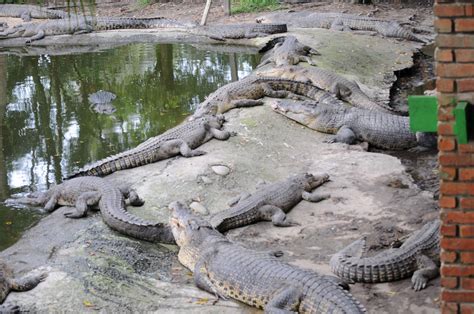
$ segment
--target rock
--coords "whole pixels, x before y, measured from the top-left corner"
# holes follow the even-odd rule
[[[198,202],[192,202],[189,206],[194,212],[203,215],[208,215],[209,213],[208,209],[200,203]]]
[[[211,168],[214,172],[215,173],[219,175],[224,176],[228,175],[230,172],[230,171],[229,167],[221,165],[214,165],[216,166],[212,166]]]

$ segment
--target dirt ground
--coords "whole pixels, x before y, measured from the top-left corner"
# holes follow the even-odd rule
[[[166,221],[167,215],[164,209],[169,202],[178,199],[196,199],[211,213],[222,210],[227,200],[244,191],[252,192],[257,182],[261,180],[272,182],[300,171],[328,172],[332,180],[321,188],[321,193],[331,193],[330,199],[317,204],[302,202],[290,212],[290,218],[303,224],[293,228],[276,228],[267,222],[229,231],[230,238],[247,246],[261,250],[278,249],[285,252],[283,259],[293,264],[330,275],[328,261],[332,254],[362,235],[368,235],[370,251],[374,251],[389,247],[392,242],[418,228],[425,222],[437,217],[437,206],[432,194],[436,190],[435,153],[397,155],[411,162],[402,162],[390,155],[363,151],[360,147],[325,143],[326,135],[307,129],[273,112],[267,106],[232,111],[227,114],[226,128],[239,134],[226,142],[212,141],[202,146],[209,154],[194,158],[177,158],[113,174],[109,178],[115,182],[130,181],[146,201],[145,207],[133,213],[148,219]],[[254,310],[231,301],[219,301],[215,306],[204,302],[209,295],[195,288],[189,274],[176,260],[175,248],[152,245],[117,235],[103,224],[99,214],[77,223],[65,221],[59,211],[44,219],[17,244],[0,253],[0,257],[12,261],[17,272],[47,264],[52,274],[39,288],[23,294],[11,294],[8,300],[19,304],[32,311],[103,310],[108,311],[141,309],[145,311],[211,313],[254,313]],[[367,47],[369,42],[378,42],[375,52],[391,56],[386,58],[391,64],[373,66],[374,76],[357,78],[364,84],[380,81],[376,75],[389,75],[413,64],[409,53],[416,49],[405,42],[343,33],[334,36],[329,30],[294,32],[300,40],[321,50],[322,57],[319,64],[338,64],[342,70],[357,53]],[[367,308],[370,313],[434,313],[438,309],[439,279],[432,281],[424,291],[414,292],[408,280],[376,285],[356,284],[350,290]],[[433,18],[430,7],[400,7],[310,3],[302,5],[286,5],[286,10],[301,10],[347,12],[397,20],[404,22],[415,21],[418,25],[432,27]],[[138,8],[135,4],[98,8],[98,15],[137,16],[161,16],[190,21],[199,21],[205,4],[156,4]],[[209,23],[250,22],[263,13],[241,14],[226,17],[221,6],[213,5],[209,17]],[[344,54],[348,57],[343,61],[327,54],[349,40],[356,47]],[[220,176],[211,171],[213,165],[224,165],[230,169],[230,175]],[[61,237],[55,236],[66,227],[70,234]],[[357,65],[353,67],[349,75],[357,77]],[[384,44],[390,45],[388,51],[381,51]],[[373,88],[388,89],[384,84]]]

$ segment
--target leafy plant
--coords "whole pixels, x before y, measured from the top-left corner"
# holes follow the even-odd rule
[[[278,9],[280,5],[278,0],[233,0],[232,10],[231,8],[232,13],[241,13],[256,12],[266,10],[273,10]]]

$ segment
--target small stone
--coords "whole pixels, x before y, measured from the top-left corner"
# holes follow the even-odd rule
[[[228,167],[220,165],[215,165],[217,166],[212,166],[211,168],[215,173],[219,175],[224,176],[228,175],[230,173],[230,169]]]
[[[198,213],[204,215],[208,215],[209,213],[208,209],[205,207],[200,203],[196,202],[192,202],[189,206],[195,213]]]

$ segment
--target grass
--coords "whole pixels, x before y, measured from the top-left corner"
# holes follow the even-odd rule
[[[272,10],[279,9],[280,5],[278,0],[234,0],[232,2],[231,13],[242,13],[257,12],[265,10]]]

